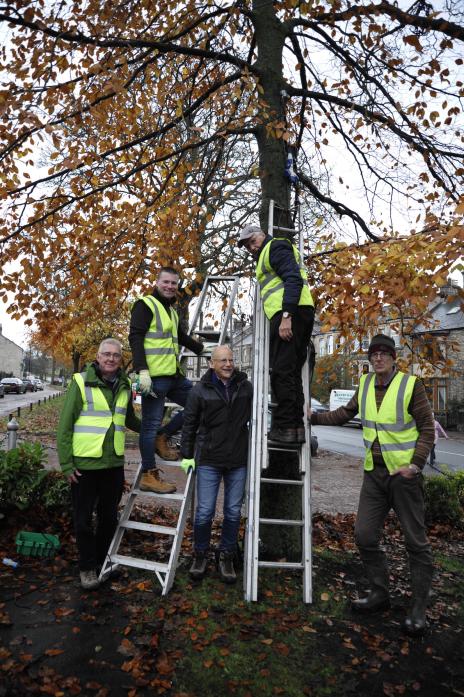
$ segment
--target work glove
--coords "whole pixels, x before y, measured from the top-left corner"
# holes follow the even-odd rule
[[[152,388],[152,381],[148,369],[144,369],[139,371],[138,384],[139,382],[139,388],[142,395],[147,396],[151,392]]]
[[[195,470],[195,462],[194,458],[183,458],[181,462],[181,466],[185,473],[188,474],[190,469]]]

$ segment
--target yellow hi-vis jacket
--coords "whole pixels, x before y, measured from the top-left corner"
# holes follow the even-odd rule
[[[138,297],[152,310],[152,321],[144,339],[144,347],[148,369],[151,377],[176,375],[178,367],[178,355],[179,351],[178,338],[178,329],[179,319],[176,311],[171,307],[168,313],[162,303],[152,296]]]
[[[120,456],[124,454],[125,438],[125,424],[127,407],[130,396],[129,390],[122,390],[117,397],[113,413],[109,407],[108,403],[100,387],[92,387],[85,384],[86,372],[73,374],[73,378],[76,382],[82,395],[83,405],[81,412],[74,425],[72,444],[73,456],[82,457],[98,458],[102,456],[103,450],[103,443],[106,434],[111,425],[114,424],[114,449],[116,454]]]
[[[371,373],[361,376],[358,394],[359,411],[362,423],[364,444],[366,449],[364,469],[368,471],[374,468],[372,449],[373,442],[378,439],[384,461],[390,473],[411,463],[419,434],[415,421],[408,411],[416,379],[416,376],[410,376],[398,371],[389,385],[378,412],[375,397],[375,373]]]
[[[274,238],[267,242],[264,246],[260,253],[256,269],[256,276],[260,287],[260,291],[266,316],[269,320],[278,312],[282,310],[284,291],[284,282],[275,272],[270,263],[270,256],[271,244],[276,240],[288,242],[292,249],[296,261],[299,267],[301,276],[303,280],[303,285],[298,304],[300,306],[313,306],[314,304],[307,280],[307,273],[300,254],[298,250],[290,241],[283,238]]]

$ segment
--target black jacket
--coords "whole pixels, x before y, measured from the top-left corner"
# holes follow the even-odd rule
[[[235,371],[232,378],[236,383],[236,388],[229,403],[212,380],[212,372],[210,368],[190,392],[184,412],[181,446],[181,454],[183,458],[195,457],[196,465],[209,465],[229,469],[241,466],[246,466],[248,450],[248,424],[251,414],[252,386],[245,373]]]

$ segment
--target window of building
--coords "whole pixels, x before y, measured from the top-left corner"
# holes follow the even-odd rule
[[[333,354],[334,340],[334,339],[333,335],[329,335],[327,338],[327,354]]]

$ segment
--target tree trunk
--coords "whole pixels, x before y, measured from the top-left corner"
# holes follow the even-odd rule
[[[270,115],[258,127],[257,134],[262,192],[260,219],[262,229],[267,232],[269,201],[274,200],[276,207],[288,212],[290,205],[290,184],[285,174],[286,154],[285,140],[277,138],[266,130],[266,122],[285,122],[285,107],[281,92],[284,88],[282,56],[286,32],[285,27],[277,18],[272,0],[255,0],[253,4],[253,20],[256,32],[258,59],[256,65],[260,72],[260,84],[263,89],[262,98],[266,104]],[[286,558],[292,561],[301,560],[301,528],[296,526],[263,525],[260,530],[260,537],[262,545],[260,556],[264,559]],[[301,488],[293,486],[271,485],[262,485],[261,500],[261,517],[301,520]],[[296,454],[272,451],[270,455],[268,476],[272,478],[300,479]],[[274,223],[286,227],[291,227],[290,217],[286,214],[280,215],[276,212]]]
[[[256,66],[260,73],[260,85],[263,90],[261,98],[264,102],[269,115],[263,118],[257,129],[256,135],[258,146],[262,194],[260,210],[260,222],[263,230],[267,231],[269,202],[273,199],[277,208],[288,211],[290,204],[290,189],[289,182],[285,174],[285,167],[287,155],[285,141],[281,138],[276,138],[274,132],[268,133],[266,125],[285,121],[285,106],[282,94],[284,86],[282,55],[286,33],[285,26],[277,19],[273,0],[253,0],[253,21],[256,33],[257,51],[258,56]],[[290,221],[284,216],[281,221],[282,226],[290,227]]]

